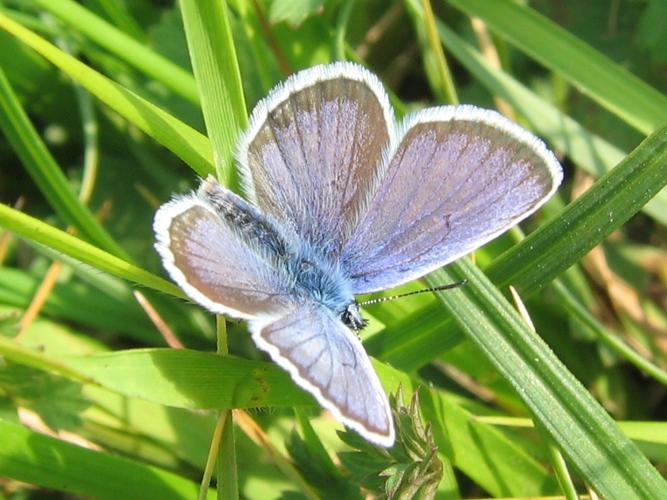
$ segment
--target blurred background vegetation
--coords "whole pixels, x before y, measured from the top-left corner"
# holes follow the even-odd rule
[[[443,498],[511,497],[584,494],[588,484],[614,484],[589,475],[565,448],[565,460],[542,428],[532,429],[529,412],[512,382],[454,325],[437,297],[421,296],[368,308],[372,323],[365,340],[369,353],[397,369],[380,373],[386,385],[398,379],[411,386],[431,387],[441,406],[427,392],[421,414],[409,405],[411,389],[397,412],[413,449],[382,454],[350,435],[337,438],[338,425],[278,372],[267,368],[241,323],[227,322],[229,352],[258,364],[238,366],[240,377],[267,377],[277,395],[253,406],[251,396],[220,396],[222,371],[235,369],[203,355],[129,350],[170,346],[215,352],[216,319],[199,308],[159,291],[134,286],[29,235],[0,232],[0,478],[0,495],[15,499],[65,496],[195,498],[216,424],[215,408],[246,408],[234,414],[236,443],[223,440],[222,450],[235,456],[239,493],[246,498],[297,497],[360,497],[362,493],[433,494]],[[543,137],[563,162],[567,177],[558,197],[523,227],[527,232],[552,219],[667,120],[667,0],[489,2],[433,1],[431,16],[422,1],[308,0],[232,0],[228,12],[247,110],[291,72],[337,59],[358,60],[382,78],[399,114],[449,101],[441,49],[459,101],[497,109]],[[208,167],[198,169],[147,113],[147,127],[118,99],[110,106],[94,91],[84,89],[38,54],[9,22],[21,25],[205,136],[207,130],[198,97],[179,5],[169,0],[89,0],[85,1],[7,0],[0,2],[0,128],[0,202],[65,231],[72,222],[58,197],[61,188],[76,193],[110,235],[92,232],[81,237],[155,275],[164,275],[153,246],[152,217],[157,207],[175,193],[191,190]],[[667,196],[664,189],[640,212],[615,214],[628,222],[604,239],[604,223],[595,247],[548,287],[556,272],[524,297],[536,330],[558,357],[616,421],[629,421],[620,426],[664,476],[667,471],[667,373]],[[485,269],[522,237],[514,231],[476,253],[476,263]],[[66,182],[49,173],[39,139]],[[514,25],[501,12],[532,9]],[[646,462],[646,485],[663,485]],[[16,124],[23,108],[36,134]],[[663,174],[652,181],[657,190],[667,182]],[[572,231],[571,241],[595,236]],[[569,59],[558,43],[582,57]],[[432,42],[433,26],[445,46]],[[433,424],[432,432],[419,428],[422,420]],[[87,454],[69,442],[96,452]]]

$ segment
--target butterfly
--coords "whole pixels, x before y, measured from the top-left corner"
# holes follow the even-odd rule
[[[554,193],[563,178],[560,164],[541,140],[495,112],[471,106],[434,107],[409,115],[397,124],[388,96],[378,78],[358,64],[342,62],[302,70],[274,88],[253,110],[249,126],[240,139],[236,156],[243,183],[245,199],[207,177],[194,193],[178,197],[160,207],[155,216],[156,248],[168,273],[191,299],[213,312],[247,320],[255,344],[291,375],[292,379],[338,419],[371,442],[388,448],[394,444],[395,432],[387,396],[356,333],[366,325],[354,296],[388,289],[416,279],[480,247],[538,209]]]

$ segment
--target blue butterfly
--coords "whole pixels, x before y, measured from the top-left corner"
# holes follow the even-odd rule
[[[497,113],[470,106],[433,107],[411,115],[398,124],[380,80],[359,65],[345,62],[319,66],[297,73],[273,89],[254,109],[249,127],[240,140],[237,154],[246,200],[220,185],[212,178],[205,179],[195,193],[169,201],[155,215],[156,247],[171,278],[195,301],[213,312],[248,320],[254,342],[342,422],[372,442],[388,448],[396,441],[388,399],[356,334],[365,324],[354,296],[384,290],[418,278],[480,247],[538,209],[556,190],[563,176],[558,161],[539,139]]]

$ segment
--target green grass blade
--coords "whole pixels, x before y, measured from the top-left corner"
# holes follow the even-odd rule
[[[207,138],[198,132],[159,108],[119,85],[64,52],[14,21],[0,12],[0,27],[23,42],[79,83],[92,94],[115,111],[176,154],[199,175],[204,177],[214,171],[210,144]]]
[[[78,261],[132,282],[178,297],[184,297],[180,289],[171,283],[151,273],[67,233],[5,205],[0,203],[0,226],[10,230],[23,237],[46,246]]]
[[[218,449],[217,466],[217,477],[222,479],[217,484],[219,499],[239,499],[239,493],[237,455],[235,441],[235,430],[234,423],[232,419],[233,415],[232,411],[227,411],[225,425],[223,429],[222,436]]]
[[[82,356],[63,355],[62,351],[52,354],[23,347],[11,340],[0,337],[0,355],[13,362],[53,372],[85,383],[87,388],[98,390],[98,386],[121,395],[137,398],[167,406],[196,409],[225,408],[252,408],[268,406],[315,406],[313,398],[295,385],[284,371],[271,363],[252,361],[189,350],[151,349],[101,353]],[[515,464],[522,464],[514,470],[507,468],[500,476],[530,478],[532,484],[541,484],[547,480],[540,465],[507,440],[495,441],[491,435],[489,442],[484,436],[484,449],[495,442],[489,453],[510,458]],[[412,385],[405,375],[379,363],[373,363],[388,390],[395,391],[399,384],[406,388]],[[474,478],[492,473],[489,469],[482,469],[479,475],[474,469],[474,460],[464,458],[465,467]],[[466,455],[457,446],[457,456]],[[488,427],[492,434],[500,436],[498,432]],[[487,435],[484,429],[477,429],[483,435]],[[520,491],[535,491],[527,488]]]
[[[616,421],[617,425],[623,432],[628,437],[637,443],[640,448],[646,449],[645,453],[657,462],[667,462],[667,423],[660,421]],[[499,416],[479,416],[475,419],[492,425],[503,426],[530,428],[534,427],[534,422],[529,418]]]
[[[549,434],[539,424],[537,427],[541,443],[545,447],[551,466],[559,484],[561,490],[566,500],[579,500],[578,494],[566,462],[560,450]]]
[[[558,150],[566,154],[576,165],[592,175],[598,177],[609,171],[625,157],[626,153],[617,147],[591,132],[539,96],[505,72],[491,67],[483,56],[469,44],[441,22],[437,22],[441,39],[448,49],[490,92],[503,98],[528,121],[534,130],[543,137]],[[667,189],[659,193],[642,208],[647,213],[663,224],[667,226]]]
[[[413,24],[422,49],[424,68],[432,91],[439,101],[446,104],[461,104],[456,89],[437,30],[436,19],[431,4],[431,0],[414,1],[415,6],[408,10],[414,20]]]
[[[0,419],[0,476],[38,485],[87,497],[105,499],[144,499],[149,498],[172,499],[192,499],[196,494],[198,486],[193,482],[166,470],[102,452],[95,451],[35,432],[15,423]],[[214,492],[210,491],[208,498],[214,498]]]
[[[641,355],[624,342],[621,337],[607,330],[597,319],[566,287],[560,280],[555,280],[553,286],[559,300],[562,304],[571,314],[572,318],[575,318],[588,328],[592,332],[597,335],[598,341],[603,344],[612,351],[616,352],[619,357],[632,364],[647,375],[652,377],[667,387],[667,372]]]
[[[431,284],[452,282],[467,278],[468,284],[453,291],[438,294],[467,335],[486,355],[496,368],[513,386],[534,415],[581,473],[586,481],[603,497],[624,499],[659,498],[667,484],[634,444],[626,438],[606,412],[564,366],[539,336],[531,330],[488,278],[467,260],[463,259],[445,270],[440,270],[430,275],[428,279]]]
[[[248,360],[192,350],[159,348],[119,351],[83,356],[52,356],[22,346],[0,335],[0,353],[13,362],[56,373],[69,378],[99,386],[120,394],[174,407],[194,409],[220,409],[316,405],[314,399],[294,384],[287,373],[272,363]]]
[[[194,0],[181,0],[181,6],[190,55],[202,102],[202,107],[208,135],[214,152],[214,159],[219,181],[230,187],[235,185],[233,162],[233,155],[240,130],[247,126],[247,114],[237,59],[228,18],[226,2],[211,0],[198,1]]]
[[[128,259],[127,255],[104,228],[95,218],[88,207],[80,201],[66,178],[30,121],[5,75],[4,71],[0,68],[0,127],[28,172],[52,207],[63,220],[76,228],[83,237],[117,256]]]
[[[149,76],[160,82],[175,93],[196,104],[200,103],[199,98],[194,80],[191,74],[112,25],[77,3],[71,0],[60,0],[56,2],[48,0],[34,0],[35,4],[54,15],[73,29],[80,32],[86,37]]]
[[[233,167],[233,155],[240,130],[247,126],[247,115],[237,58],[229,22],[226,2],[214,0],[180,0],[189,51],[201,100],[206,127],[211,143],[218,181],[235,190],[237,186],[236,171]],[[233,419],[233,414],[229,412],[220,416],[224,425],[221,440],[218,444],[218,498],[238,499],[238,481]],[[224,318],[218,318],[218,352],[226,354],[228,350]]]
[[[96,0],[96,2],[109,19],[113,21],[115,25],[137,40],[144,41],[146,37],[141,27],[129,11],[123,0]]]
[[[552,494],[557,490],[556,482],[543,464],[529,454],[519,442],[511,436],[488,424],[477,421],[474,414],[463,405],[462,398],[430,389],[421,388],[420,395],[422,411],[426,419],[432,424],[434,438],[439,449],[443,453],[452,461],[456,468],[464,473],[490,494],[497,497],[537,497]]]
[[[667,122],[667,97],[608,58],[537,12],[511,0],[499,0],[491,2],[486,0],[447,0],[454,6],[469,15],[481,18],[494,32],[554,71],[562,75],[577,88],[645,134],[649,134]]]
[[[87,268],[90,277],[99,281],[93,286],[81,287],[79,283],[70,281],[57,283],[42,308],[42,315],[64,322],[74,322],[86,328],[115,332],[143,343],[153,343],[159,340],[159,335],[155,328],[132,295],[127,282],[118,280],[89,267],[81,265],[82,269]],[[5,266],[0,268],[0,304],[22,309],[28,308],[34,293],[38,288],[43,277],[30,274],[22,270]],[[171,327],[180,330],[179,326],[170,321]],[[82,270],[77,270],[79,276]]]

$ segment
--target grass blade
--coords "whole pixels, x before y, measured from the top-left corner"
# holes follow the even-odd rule
[[[64,52],[0,12],[0,27],[23,42],[79,83],[92,94],[140,129],[172,151],[182,159],[199,175],[203,177],[214,172],[210,145],[206,137],[164,111],[102,75]]]
[[[202,108],[208,133],[214,153],[214,161],[219,181],[228,186],[234,187],[235,181],[233,165],[233,155],[240,130],[247,126],[247,113],[235,50],[227,13],[226,2],[211,0],[198,1],[192,0],[180,0],[190,55],[202,101]]]
[[[419,393],[424,417],[432,424],[434,437],[440,451],[448,457],[456,467],[494,497],[538,497],[555,493],[557,489],[556,480],[550,474],[545,466],[527,452],[519,442],[510,435],[502,433],[492,425],[480,422],[466,405],[468,401],[456,396],[431,389],[422,388]]]
[[[602,54],[534,10],[510,0],[500,0],[492,2],[484,0],[447,0],[454,6],[469,15],[481,18],[494,32],[554,71],[562,75],[577,88],[643,133],[649,134],[667,122],[667,97],[656,90]]]
[[[122,259],[108,253],[84,241],[39,220],[22,213],[3,204],[0,204],[0,225],[27,239],[42,244],[67,256],[113,275],[144,286],[178,297],[184,297],[180,289],[171,283]]]
[[[48,150],[30,121],[5,75],[4,71],[0,68],[0,126],[25,167],[49,203],[62,219],[76,228],[83,237],[117,256],[129,259],[125,252],[95,218],[88,207],[80,201],[65,176]]]
[[[128,499],[158,498],[163,499],[190,499],[196,495],[197,485],[193,482],[168,471],[106,453],[94,451],[32,431],[18,424],[0,419],[0,440],[4,444],[0,449],[0,476],[39,485],[46,488],[54,489],[88,497],[107,499],[123,498]],[[210,491],[207,498],[214,498],[214,492]]]
[[[211,143],[218,181],[235,190],[237,186],[236,170],[233,165],[233,155],[240,130],[247,125],[247,115],[237,58],[229,22],[226,2],[213,0],[180,0],[190,56],[201,98],[206,127]],[[218,445],[218,498],[238,499],[238,481],[233,419],[231,411],[219,417],[224,426],[221,440]],[[228,350],[224,318],[218,318],[218,352],[226,354]]]
[[[72,0],[60,0],[56,2],[48,0],[34,0],[35,4],[54,15],[73,29],[80,32],[88,38],[110,52],[166,86],[177,94],[194,103],[199,105],[199,98],[194,80],[190,73],[157,53]]]
[[[129,11],[125,3],[120,0],[96,0],[96,2],[109,19],[114,20],[115,25],[134,38],[141,41],[145,40],[145,35],[142,28]]]
[[[421,0],[421,15],[419,20],[415,24],[415,28],[422,47],[425,69],[432,90],[439,100],[447,104],[460,104],[453,79],[446,58],[442,44],[439,39],[435,17],[430,0]]]
[[[468,284],[449,293],[437,293],[470,339],[476,344],[505,378],[511,383],[536,418],[545,428],[584,477],[603,497],[624,499],[657,498],[665,491],[667,484],[634,444],[624,436],[606,412],[564,366],[539,336],[531,330],[488,278],[467,260],[463,259],[445,270],[440,270],[430,275],[428,281],[432,283],[452,282],[467,278]]]
[[[191,350],[162,348],[119,351],[82,356],[50,355],[24,347],[0,335],[0,353],[9,360],[24,365],[53,372],[68,378],[103,387],[116,393],[174,407],[194,409],[223,409],[260,407],[315,406],[314,399],[294,384],[287,373],[272,363],[248,360]]]

